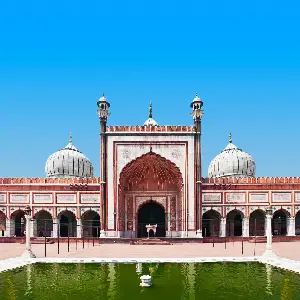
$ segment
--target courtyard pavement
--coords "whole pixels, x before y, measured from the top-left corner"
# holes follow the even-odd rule
[[[92,243],[88,244],[86,242],[84,250],[82,244],[78,242],[77,249],[75,243],[70,244],[70,251],[69,253],[67,243],[60,243],[60,254],[57,254],[57,244],[47,244],[47,257],[90,258],[178,258],[188,258],[211,257],[238,257],[259,256],[265,251],[266,243],[259,243],[255,244],[246,242],[243,244],[244,250],[242,255],[242,242],[231,242],[226,245],[227,249],[225,249],[225,243],[215,244],[214,248],[212,244],[188,243],[168,245],[140,245],[118,244],[97,244],[93,247]],[[273,244],[273,251],[280,257],[300,261],[300,242],[281,242]],[[0,243],[0,260],[17,257],[21,255],[25,248],[25,244],[9,243]],[[45,249],[43,244],[32,244],[32,249],[38,258],[45,258]]]

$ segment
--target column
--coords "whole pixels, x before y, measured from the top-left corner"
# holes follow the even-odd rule
[[[12,236],[11,231],[11,219],[6,219],[6,225],[4,235],[6,237],[10,237]]]
[[[82,222],[81,218],[79,219],[77,219],[77,238],[81,238],[82,236]]]
[[[226,218],[221,218],[220,227],[220,237],[225,237],[226,235]]]
[[[36,237],[38,236],[37,229],[37,221],[38,220],[34,219],[30,221],[30,237]]]
[[[265,221],[264,230],[265,231],[264,235],[267,236],[267,217],[265,217]]]
[[[242,227],[243,237],[249,237],[249,219],[248,217],[244,217],[242,221]]]
[[[59,219],[53,219],[53,227],[52,236],[53,238],[57,238],[58,236],[59,223]]]
[[[15,235],[15,219],[10,219],[10,229],[9,227],[10,231],[10,235],[8,236],[12,236],[11,237]]]
[[[295,217],[291,217],[287,219],[287,236],[295,236]]]

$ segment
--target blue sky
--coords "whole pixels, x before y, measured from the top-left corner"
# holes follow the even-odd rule
[[[110,125],[140,125],[147,119],[149,100],[153,100],[153,114],[159,124],[192,125],[189,104],[197,91],[204,102],[205,115],[203,121],[203,176],[207,175],[208,164],[227,144],[229,131],[233,132],[233,142],[253,156],[257,165],[257,176],[300,176],[300,74],[299,1],[120,1],[1,1],[0,8],[0,111],[1,119],[0,142],[0,177],[44,177],[44,164],[48,156],[66,145],[72,130],[74,143],[95,165],[95,175],[99,177],[99,123],[96,113],[96,101],[104,91],[111,104]]]

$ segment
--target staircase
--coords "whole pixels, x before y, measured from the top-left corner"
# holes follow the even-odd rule
[[[256,237],[252,237],[249,239],[249,243],[256,243],[254,242],[259,243],[266,243],[267,241],[267,237],[265,236],[258,236],[255,238]]]
[[[148,238],[144,238],[140,239],[137,239],[132,242],[133,245],[171,245],[171,243],[169,241],[163,240],[156,238],[152,238],[146,239]]]
[[[31,244],[44,244],[45,242],[45,238],[43,237],[37,237],[35,238],[31,238]],[[52,244],[56,242],[51,238],[46,238],[46,244]],[[25,238],[20,244],[25,244],[26,242]]]

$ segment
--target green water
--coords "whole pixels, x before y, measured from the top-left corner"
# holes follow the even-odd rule
[[[42,299],[53,300],[71,299],[76,300],[113,299],[140,300],[147,299],[156,300],[161,299],[166,300],[193,299],[197,300],[238,299],[258,300],[279,299],[289,300],[300,299],[300,276],[290,272],[257,263],[213,263],[177,264],[173,263],[159,264],[142,264],[142,274],[151,274],[153,286],[149,288],[143,288],[139,287],[141,274],[137,273],[136,264],[92,264],[37,264],[6,272],[0,274],[0,300],[12,300],[16,299],[27,300],[31,299],[38,300]]]

